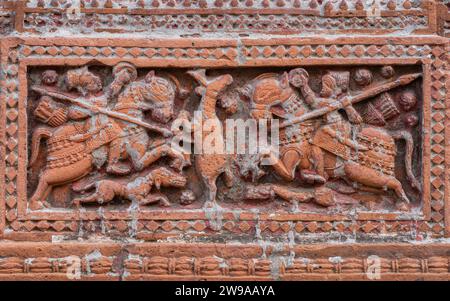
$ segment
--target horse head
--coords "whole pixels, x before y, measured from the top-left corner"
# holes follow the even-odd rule
[[[285,119],[287,114],[290,114],[294,112],[289,112],[289,108],[286,108],[283,104],[291,100],[301,101],[299,93],[290,85],[289,75],[286,72],[281,74],[275,73],[266,73],[259,76],[254,79],[245,86],[239,90],[239,93],[250,101],[251,116],[256,119],[272,119],[274,115]]]
[[[176,88],[174,84],[165,78],[156,76],[154,71],[150,71],[145,77],[144,82],[144,93],[143,93],[145,100],[150,102],[148,105],[149,110],[151,110],[151,116],[154,120],[159,122],[166,123],[171,120],[174,114],[174,102],[176,94]]]

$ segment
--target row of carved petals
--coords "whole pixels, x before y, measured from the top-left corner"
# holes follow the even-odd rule
[[[190,7],[211,8],[234,7],[265,8],[274,7],[272,8],[289,7],[323,10],[327,12],[334,11],[345,11],[350,9],[359,10],[368,10],[372,7],[367,2],[362,0],[352,1],[347,0],[335,1],[309,0],[208,0],[133,0],[129,1],[107,0],[80,0],[80,6],[83,8],[151,8],[163,6],[170,7]],[[407,0],[400,1],[396,0],[390,0],[382,4],[381,9],[395,10],[400,9],[412,9],[420,7],[420,2]],[[72,1],[64,0],[37,0],[27,4],[31,7],[43,7],[66,8],[72,6]]]
[[[268,259],[255,259],[231,258],[225,259],[214,256],[201,258],[184,256],[175,258],[157,256],[149,257],[131,256],[124,260],[125,271],[131,275],[147,274],[156,276],[160,275],[191,276],[199,275],[204,276],[229,276],[233,277],[246,276],[257,276],[270,277],[272,269],[272,261]],[[342,258],[309,258],[294,259],[290,265],[284,263],[280,264],[280,275],[291,275],[311,273],[335,273],[344,274],[367,273],[370,263],[367,258]],[[73,264],[73,258],[51,258],[45,257],[31,258],[7,257],[0,260],[0,274],[41,273],[66,273]],[[380,273],[449,273],[449,261],[448,257],[435,256],[427,258],[380,258]],[[114,275],[117,271],[114,266],[114,257],[106,256],[99,253],[85,256],[80,259],[80,271],[83,275],[102,274]]]
[[[0,274],[36,273],[67,273],[69,268],[73,267],[74,261],[73,257],[55,258],[40,257],[34,258],[7,257],[7,258],[0,259]],[[80,258],[80,271],[84,274],[105,274],[114,272],[113,263],[113,258],[111,257],[99,255],[91,259],[89,255],[82,258]]]
[[[195,258],[190,257],[170,258],[158,256],[142,258],[138,256],[134,256],[125,260],[125,270],[131,274],[176,275],[184,276],[189,275],[220,276],[218,275],[231,276],[269,276],[272,269],[272,261],[267,259],[251,259],[235,258],[225,259],[217,257]],[[282,262],[280,266],[280,275],[290,275],[310,273],[367,273],[370,263],[367,258],[343,258],[337,257],[335,258],[296,258],[289,264]],[[427,258],[380,258],[380,273],[449,273],[449,258],[436,256]]]

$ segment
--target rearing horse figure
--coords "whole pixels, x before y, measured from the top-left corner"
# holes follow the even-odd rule
[[[186,163],[183,154],[171,149],[166,143],[149,150],[150,140],[147,131],[140,126],[128,122],[110,119],[105,132],[107,136],[112,138],[99,142],[95,135],[99,132],[91,126],[91,117],[77,122],[50,124],[46,118],[40,120],[54,127],[40,126],[33,132],[32,141],[31,156],[28,165],[33,165],[38,157],[40,141],[44,137],[49,139],[47,143],[48,147],[46,165],[40,175],[38,185],[33,195],[30,199],[30,208],[34,210],[41,209],[44,205],[45,201],[53,186],[68,184],[80,179],[93,170],[95,160],[93,156],[94,148],[89,146],[101,147],[106,144],[110,144],[108,157],[112,167],[121,159],[131,158],[132,164],[135,170],[142,170],[161,157],[166,156],[174,158],[175,167],[182,168]],[[142,118],[144,111],[152,110],[152,119],[162,122],[167,122],[173,117],[173,105],[176,86],[165,79],[157,77],[151,71],[144,80],[131,82],[119,96],[113,111],[122,112],[138,119]],[[85,85],[82,80],[88,79],[86,85],[96,76],[88,71],[83,71],[82,77],[76,83]],[[131,170],[108,170],[116,173],[126,173]]]
[[[177,93],[181,94],[179,83],[170,81],[162,77],[156,76],[154,71],[150,71],[143,80],[132,82],[119,95],[118,100],[113,110],[138,119],[143,119],[145,111],[151,111],[152,120],[165,124],[169,122],[172,118],[174,113],[174,100]],[[191,163],[185,161],[184,156],[176,150],[171,148],[169,144],[163,144],[153,149],[148,150],[150,141],[146,130],[138,125],[122,121],[116,121],[124,133],[123,137],[112,141],[109,157],[109,166],[117,166],[119,160],[130,158],[133,164],[134,169],[139,171],[145,168],[163,156],[168,156],[176,159],[170,164],[178,170]],[[126,174],[131,171],[126,168],[123,167],[115,169],[113,173],[118,174]]]

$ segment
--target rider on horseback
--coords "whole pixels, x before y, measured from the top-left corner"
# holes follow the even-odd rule
[[[352,130],[351,124],[345,120],[337,110],[333,110],[323,116],[323,123],[315,133],[312,142],[312,152],[311,154],[315,170],[321,177],[326,178],[326,174],[324,171],[323,149],[337,155],[347,161],[350,157],[350,149],[362,151],[367,150],[367,148],[351,140]],[[348,90],[349,82],[349,72],[340,72],[328,71],[322,78],[322,88],[320,94],[321,98],[317,97],[308,84],[308,73],[303,68],[298,68],[290,71],[289,75],[290,83],[295,87],[299,88],[305,100],[313,109],[317,109],[325,107],[329,105],[344,94]],[[362,123],[362,118],[352,105],[348,104],[344,109],[351,123],[358,124]]]
[[[71,105],[68,115],[71,120],[83,120],[88,119],[88,122],[84,123],[84,129],[80,130],[83,133],[70,138],[71,140],[77,142],[85,141],[88,149],[92,154],[94,158],[94,163],[97,168],[101,168],[108,157],[108,153],[112,153],[111,151],[112,145],[108,151],[107,144],[119,137],[121,133],[121,129],[115,120],[103,114],[99,114],[96,110],[88,110],[75,105]],[[107,108],[110,94],[116,94],[120,87],[133,80],[133,76],[125,76],[124,72],[117,73],[114,81],[107,93],[102,93],[103,87],[100,77],[89,71],[87,67],[67,71],[66,82],[69,89],[77,89],[84,98],[80,99],[91,104],[93,108]],[[108,162],[107,172],[117,172],[120,167]]]

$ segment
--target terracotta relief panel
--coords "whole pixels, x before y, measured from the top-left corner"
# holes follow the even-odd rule
[[[446,240],[450,232],[448,74],[447,10],[441,1],[384,1],[374,16],[363,1],[333,3],[329,1],[234,1],[135,1],[126,8],[118,1],[82,1],[78,19],[66,14],[69,8],[64,1],[2,1],[0,5],[0,141],[0,279],[27,279],[35,276],[50,279],[66,279],[70,255],[81,259],[81,278],[119,280],[152,279],[238,279],[242,280],[367,279],[374,254],[379,259],[382,279],[449,279],[449,265]]]
[[[422,68],[418,66],[356,66],[346,67],[324,66],[309,68],[248,68],[236,70],[186,70],[137,68],[131,63],[121,62],[112,67],[86,66],[71,68],[51,68],[44,66],[29,69],[28,78],[27,124],[29,129],[27,190],[30,209],[65,208],[72,210],[80,206],[94,210],[100,208],[123,211],[133,205],[143,206],[142,210],[158,210],[161,205],[170,210],[197,210],[212,203],[229,210],[258,208],[262,212],[314,212],[326,214],[349,214],[352,210],[378,212],[414,212],[420,215],[423,205],[421,194],[422,187],[423,116]],[[281,122],[279,130],[279,153],[272,165],[263,166],[262,159],[276,154],[243,153],[215,154],[187,154],[172,148],[174,122],[184,119],[194,128],[192,117],[196,112],[211,114],[225,127],[226,119],[237,121],[275,119]],[[355,104],[321,113],[320,108],[356,99]],[[217,83],[218,87],[212,93],[207,89]],[[235,139],[250,139],[236,135]],[[218,161],[215,167],[210,160]]]

